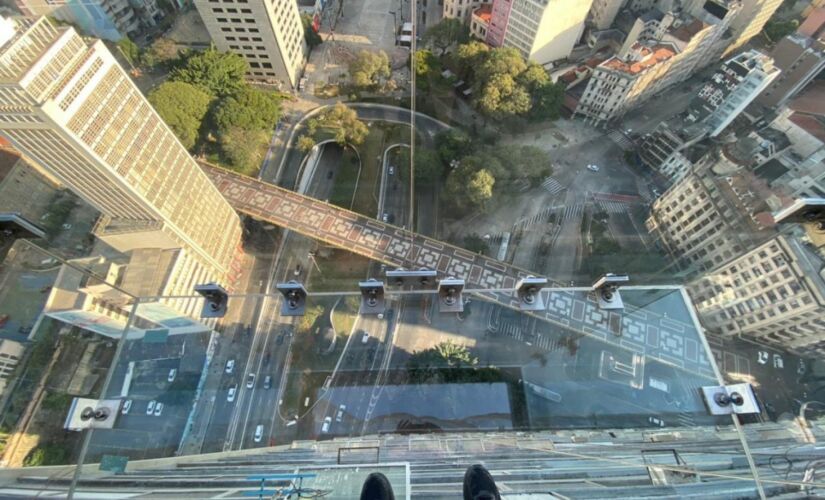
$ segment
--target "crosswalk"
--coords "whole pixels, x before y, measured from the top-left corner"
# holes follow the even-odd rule
[[[626,204],[621,202],[613,201],[609,201],[599,200],[598,203],[599,208],[603,211],[612,214],[617,214],[627,212],[628,208]]]
[[[552,177],[547,177],[542,181],[541,186],[547,191],[552,194],[557,194],[561,192],[567,188],[560,184],[557,180]]]
[[[583,214],[584,205],[580,203],[572,205],[566,206],[562,215],[561,220],[564,221],[581,216],[582,212]]]
[[[617,129],[612,131],[608,135],[608,137],[621,148],[626,151],[633,150],[634,146],[633,142],[620,130]]]
[[[525,229],[536,224],[550,222],[552,214],[558,211],[562,207],[556,206],[550,206],[543,209],[537,213],[520,219],[514,223],[514,229]]]

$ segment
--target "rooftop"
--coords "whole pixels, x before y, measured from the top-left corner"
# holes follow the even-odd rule
[[[798,112],[814,115],[825,116],[825,81],[813,81],[808,87],[788,104],[791,109]]]
[[[825,144],[825,124],[817,117],[797,112],[792,114],[789,118],[789,120]]]
[[[635,60],[626,62],[617,57],[612,57],[600,65],[608,69],[634,75],[638,74],[658,64],[671,58],[676,55],[675,51],[669,46],[658,44],[652,47],[648,47],[636,42],[631,49],[641,56],[641,60]]]
[[[492,15],[492,4],[484,4],[479,7],[473,11],[473,15],[478,18],[485,23],[489,23],[491,19]]]

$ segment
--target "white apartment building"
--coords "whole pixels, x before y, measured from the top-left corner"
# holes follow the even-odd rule
[[[717,137],[780,73],[780,69],[775,66],[772,58],[756,50],[750,50],[726,60],[709,80],[704,83],[689,107],[687,119],[688,123],[702,123],[709,137]]]
[[[0,132],[28,161],[52,176],[102,213],[106,222],[96,235],[124,253],[137,248],[181,249],[192,276],[228,283],[241,241],[241,220],[102,43],[81,38],[72,27],[54,27],[45,17],[37,19],[0,19]]]
[[[195,0],[195,4],[217,49],[221,51],[229,51],[243,56],[250,65],[248,78],[264,81],[280,81],[293,88],[297,86],[307,59],[308,50],[296,0]]]
[[[444,0],[443,5],[443,17],[459,19],[466,24],[470,24],[472,13],[479,7],[483,5],[491,5],[493,0]]]
[[[782,0],[742,0],[742,8],[730,25],[732,37],[731,41],[726,48],[725,55],[729,54],[746,43],[752,38],[760,33],[763,29],[765,25],[782,3]]]
[[[621,8],[625,5],[627,0],[593,0],[588,17],[588,18],[594,29],[599,30],[603,30],[609,28],[613,23]]]
[[[705,327],[719,334],[731,336],[740,334],[791,350],[824,352],[822,342],[825,338],[825,281],[823,277],[823,262],[820,254],[795,238],[778,235],[689,285],[689,290],[696,308]]]
[[[668,252],[689,274],[712,269],[731,260],[767,237],[765,219],[760,213],[770,211],[765,203],[763,194],[752,175],[717,177],[699,168],[675,184],[653,203],[646,227]]]
[[[567,58],[581,38],[584,30],[584,24],[591,5],[591,0],[555,0],[551,2],[544,0],[494,0],[490,25],[487,34],[486,42],[493,46],[513,47],[519,50],[525,58],[543,65]]]
[[[697,10],[677,15],[668,13],[658,16],[643,16],[637,20],[624,45],[617,55],[605,61],[595,69],[586,89],[577,106],[574,114],[583,116],[592,123],[599,124],[618,118],[632,108],[659,92],[692,76],[697,69],[712,62],[710,57],[740,4],[732,1],[724,5],[708,2]]]

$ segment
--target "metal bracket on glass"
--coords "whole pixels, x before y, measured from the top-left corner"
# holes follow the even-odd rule
[[[701,390],[706,407],[711,415],[748,414],[756,414],[760,413],[760,408],[756,397],[751,385],[747,383],[741,383],[724,386],[710,386],[702,387]]]
[[[276,288],[284,297],[281,308],[281,316],[303,316],[305,312],[307,292],[303,285],[291,279],[289,282],[276,284]]]
[[[227,313],[228,295],[225,289],[221,286],[215,283],[199,284],[194,287],[194,291],[202,295],[205,299],[201,314],[201,318],[221,318]]]
[[[385,300],[384,296],[385,288],[384,283],[374,279],[370,279],[366,281],[359,282],[359,286],[361,293],[361,301],[359,310],[359,314],[382,314],[385,310]]]
[[[390,285],[401,287],[411,286],[417,289],[434,289],[436,286],[437,271],[424,268],[417,270],[408,270],[401,268],[397,268],[399,269],[386,271],[386,276]]]
[[[519,302],[519,308],[522,310],[534,311],[543,310],[546,308],[540,293],[542,288],[549,282],[546,278],[537,278],[533,276],[528,276],[519,280],[516,285],[516,291]]]
[[[592,287],[597,296],[599,308],[607,310],[623,310],[623,302],[619,293],[619,287],[630,280],[627,275],[621,275],[608,273],[598,280]]]
[[[463,312],[464,306],[462,292],[464,288],[465,284],[464,280],[452,278],[441,279],[438,285],[439,308],[440,312]]]
[[[116,399],[101,400],[75,397],[71,404],[66,418],[64,422],[64,428],[73,431],[78,431],[91,428],[105,429],[109,429],[113,428],[122,400]]]

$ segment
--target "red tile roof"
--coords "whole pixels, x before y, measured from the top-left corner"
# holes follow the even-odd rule
[[[674,56],[675,52],[670,48],[662,45],[658,45],[651,49],[647,47],[641,47],[639,50],[638,45],[635,48],[641,52],[644,59],[627,63],[616,57],[610,59],[602,64],[609,69],[631,74],[637,74],[653,66]]]
[[[492,17],[492,4],[483,4],[473,12],[473,15],[481,19],[485,23],[489,23]]]

